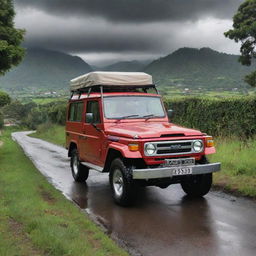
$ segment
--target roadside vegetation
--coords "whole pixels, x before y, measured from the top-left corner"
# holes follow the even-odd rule
[[[56,124],[48,123],[38,125],[36,133],[33,133],[29,135],[32,137],[39,138],[47,141],[64,147],[65,145],[65,130],[63,126]]]
[[[215,141],[216,145],[217,153],[211,156],[210,159],[211,162],[222,162],[222,168],[221,172],[214,174],[214,185],[219,188],[231,192],[238,194],[256,198],[256,160],[255,156],[256,148],[256,138],[248,139],[250,140],[244,141],[240,140],[235,137],[233,138],[217,138]]]
[[[49,255],[53,256],[76,255],[128,255],[121,249],[106,235],[82,212],[69,201],[65,199],[63,195],[52,186],[47,181],[35,168],[28,158],[24,154],[22,150],[11,138],[11,132],[14,129],[6,129],[0,139],[5,143],[0,149],[0,221],[0,255],[4,256],[21,255]]]

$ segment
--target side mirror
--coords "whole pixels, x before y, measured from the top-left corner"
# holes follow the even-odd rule
[[[86,123],[88,123],[92,124],[94,119],[94,114],[92,113],[86,113]]]
[[[170,109],[168,111],[168,115],[169,119],[173,118],[174,114],[174,110]]]

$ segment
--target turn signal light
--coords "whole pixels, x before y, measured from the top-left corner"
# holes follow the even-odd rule
[[[214,145],[214,141],[212,137],[207,137],[206,140],[206,147],[213,147]]]
[[[129,144],[128,147],[130,151],[138,151],[139,149],[139,145],[137,144]]]

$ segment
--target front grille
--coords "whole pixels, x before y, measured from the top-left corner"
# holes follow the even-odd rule
[[[178,142],[164,143],[165,144],[160,143],[156,144],[157,148],[157,154],[167,154],[182,153],[186,153],[191,152],[192,145],[191,147],[192,142],[190,141],[188,142],[182,142],[176,143]]]
[[[156,153],[150,156],[169,155],[177,155],[195,153],[192,147],[192,143],[195,141],[193,140],[182,140],[178,141],[168,141],[158,142],[149,142],[150,144],[154,144],[156,147]],[[147,155],[146,151],[145,150],[145,155]],[[145,147],[147,144],[149,143],[145,143]]]

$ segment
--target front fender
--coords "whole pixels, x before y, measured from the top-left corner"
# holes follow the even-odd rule
[[[128,145],[121,144],[117,142],[113,142],[109,145],[109,149],[113,149],[119,151],[122,155],[123,157],[128,158],[142,158],[142,156],[140,152],[141,151],[130,151],[128,147]]]

